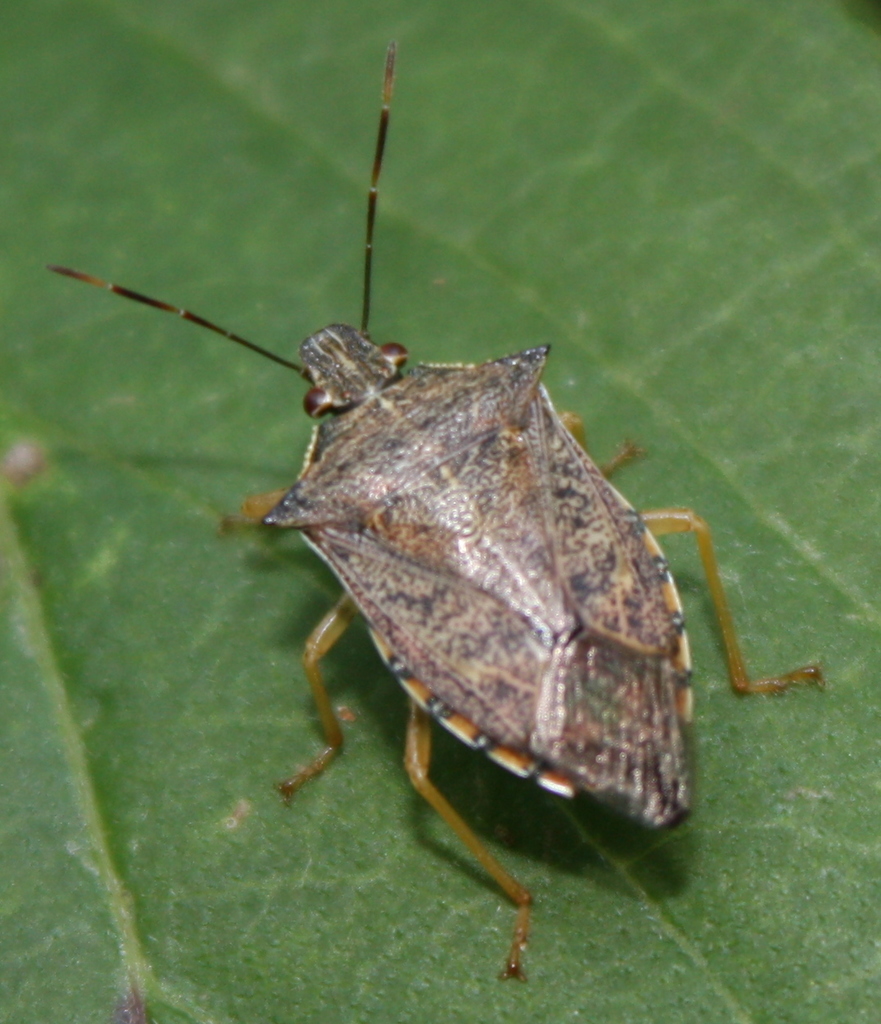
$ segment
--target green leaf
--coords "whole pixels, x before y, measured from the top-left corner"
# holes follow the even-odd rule
[[[0,36],[0,452],[26,438],[42,446],[48,468],[24,487],[5,486],[0,514],[0,792],[0,1021],[109,1021],[131,978],[142,987],[155,1022],[610,1021],[686,1024],[875,1021],[881,990],[878,656],[881,321],[881,38],[874,4],[574,0],[553,4],[203,2],[8,0]],[[406,701],[357,626],[326,661],[333,700],[352,709],[344,756],[285,809],[272,784],[320,749],[321,735],[298,659],[306,637],[339,588],[298,536],[219,535],[218,524],[245,496],[291,483],[309,438],[300,380],[189,325],[45,273],[44,263],[66,263],[189,307],[284,354],[322,324],[359,318],[364,206],[386,43],[399,40],[399,72],[380,205],[372,331],[426,361],[481,360],[552,342],[548,384],[559,405],[582,414],[599,459],[631,436],[650,454],[615,480],[639,507],[692,506],[710,521],[747,657],[758,674],[821,660],[830,686],[741,701],[730,695],[718,633],[690,538],[666,542],[687,605],[695,666],[700,805],[687,824],[668,834],[646,834],[590,804],[557,799],[438,735],[432,775],[493,852],[536,897],[525,987],[496,981],[513,927],[514,909],[409,787],[401,763]]]

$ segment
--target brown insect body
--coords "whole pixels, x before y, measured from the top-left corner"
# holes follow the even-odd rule
[[[564,796],[586,791],[648,826],[672,825],[688,812],[692,792],[684,731],[690,713],[689,660],[679,600],[659,548],[638,515],[606,480],[561,422],[539,380],[549,349],[539,347],[477,366],[418,366],[406,376],[383,371],[383,351],[350,326],[334,325],[308,338],[299,348],[304,371],[343,411],[318,425],[301,477],[263,522],[299,529],[340,578],[364,615],[381,652],[410,695],[460,738]]]

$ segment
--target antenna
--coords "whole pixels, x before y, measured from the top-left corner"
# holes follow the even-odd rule
[[[369,339],[368,325],[370,309],[374,227],[378,194],[378,182],[381,170],[389,120],[390,106],[393,90],[396,53],[396,44],[393,40],[389,45],[386,57],[383,90],[383,98],[368,200],[363,301],[360,332]]]
[[[368,201],[363,302],[361,325],[361,333],[369,339],[367,326],[369,321],[374,227],[378,192],[377,186],[381,170],[389,119],[390,104],[393,90],[396,49],[396,45],[393,40],[389,45],[386,57],[383,90],[383,98]],[[304,374],[300,366],[192,312],[89,274],[66,267],[50,264],[46,269],[110,291],[125,298],[171,313],[212,331],[298,373]]]
[[[204,318],[185,309],[177,307],[135,291],[106,281],[102,279],[70,268],[49,264],[46,269],[110,291],[124,297],[176,315],[208,329],[296,372],[303,373],[300,366]]]

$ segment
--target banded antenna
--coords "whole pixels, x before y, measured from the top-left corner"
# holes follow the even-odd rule
[[[396,45],[394,41],[389,44],[386,57],[383,90],[383,98],[368,201],[364,272],[364,283],[361,325],[361,333],[369,338],[368,327],[372,272],[373,240],[378,193],[378,185],[388,128],[391,98],[393,91]],[[89,274],[67,267],[56,265],[50,265],[46,268],[54,272],[112,292],[123,297],[173,314],[208,329],[257,353],[279,364],[302,374],[303,370],[299,365],[238,335],[193,312]]]

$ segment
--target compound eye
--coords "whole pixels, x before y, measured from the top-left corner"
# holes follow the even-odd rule
[[[313,387],[305,394],[303,402],[304,408],[307,414],[311,417],[318,417],[334,408],[333,402],[330,395],[325,389],[318,387]]]
[[[390,342],[380,346],[380,351],[387,361],[397,368],[401,367],[408,360],[408,350],[403,346],[394,342]]]

